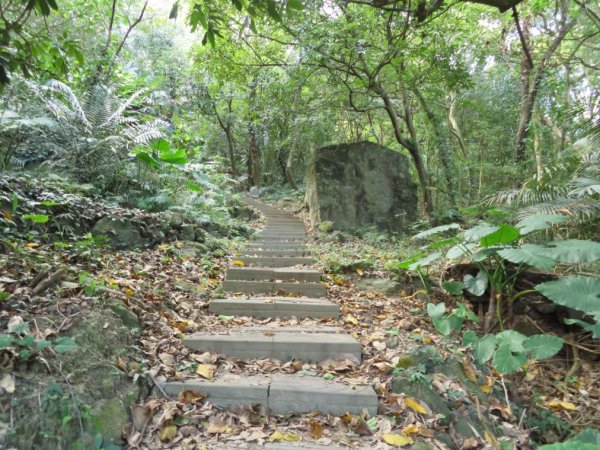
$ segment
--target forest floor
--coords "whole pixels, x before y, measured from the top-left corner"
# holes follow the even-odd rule
[[[69,333],[79,321],[87,321],[97,310],[110,314],[107,299],[117,299],[138,318],[140,333],[116,352],[94,355],[93,366],[107,366],[130,384],[143,387],[130,401],[132,416],[125,421],[124,436],[131,448],[166,448],[187,449],[240,448],[252,444],[301,441],[358,448],[388,449],[391,435],[429,442],[435,448],[443,448],[436,438],[438,432],[447,431],[443,422],[418,400],[412,404],[390,390],[394,374],[410,358],[458,358],[467,377],[485,393],[490,393],[488,406],[480,410],[519,448],[530,448],[532,439],[546,443],[564,438],[574,429],[600,426],[600,372],[598,363],[582,358],[574,369],[565,354],[528,367],[527,373],[509,377],[475,367],[457,339],[440,337],[424,311],[427,302],[435,301],[412,280],[405,278],[403,290],[393,295],[361,290],[356,285],[361,278],[389,278],[382,265],[397,251],[385,243],[375,243],[347,236],[344,242],[315,234],[310,248],[319,256],[328,289],[327,298],[341,305],[342,316],[338,324],[359,339],[363,346],[363,362],[345,359],[310,365],[298,361],[284,362],[269,359],[247,360],[190,352],[180,341],[185,334],[203,330],[219,331],[247,325],[304,326],[333,323],[333,321],[258,319],[211,315],[206,308],[210,299],[224,296],[220,285],[226,269],[244,244],[241,240],[222,240],[221,249],[203,258],[189,242],[175,242],[136,252],[94,250],[85,263],[69,263],[72,253],[33,239],[14,253],[1,256],[0,291],[10,293],[11,301],[3,305],[1,316],[7,332],[20,333],[19,324],[28,323],[35,339],[48,339]],[[372,418],[348,415],[340,417],[313,415],[274,417],[259,408],[239,408],[224,412],[200,396],[186,395],[174,400],[163,395],[154,381],[185,379],[199,375],[209,379],[224,373],[247,375],[270,373],[298,373],[355,384],[373,384],[380,397],[380,414]],[[0,385],[6,395],[36,389],[35,370],[53,374],[68,387],[63,399],[69,413],[62,416],[63,425],[80,423],[76,430],[83,435],[89,405],[76,399],[78,378],[61,363],[62,351],[57,346],[36,350],[35,364],[23,364],[22,346],[2,351],[3,374]],[[476,396],[447,378],[435,378],[443,389],[455,391],[454,408],[459,410],[473,404]],[[495,437],[484,435],[471,440],[451,435],[455,449],[494,448],[501,444]],[[3,395],[2,407],[12,420],[0,431],[7,434],[17,418],[9,396]],[[64,269],[60,283],[39,289],[40,274],[50,275]],[[357,256],[374,262],[367,268],[350,266]],[[284,202],[278,205],[298,211],[298,204]],[[101,436],[99,442],[108,450],[108,435]],[[97,388],[98,381],[80,390]],[[249,225],[261,227],[260,219]],[[112,327],[107,319],[103,328]],[[96,426],[106,431],[105,423]],[[93,367],[79,367],[89,372]]]

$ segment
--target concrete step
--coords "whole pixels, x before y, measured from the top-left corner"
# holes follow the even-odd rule
[[[258,237],[266,237],[293,238],[305,238],[307,233],[303,232],[283,232],[269,231],[267,232],[262,232],[258,234]]]
[[[251,256],[264,257],[279,256],[300,257],[308,255],[306,250],[272,249],[267,250],[251,249],[245,249],[243,252],[244,256]]]
[[[341,354],[350,354],[361,361],[361,343],[349,334],[344,334],[313,332],[302,333],[281,331],[274,329],[270,332],[254,332],[251,326],[228,334],[195,333],[183,338],[183,344],[188,348],[201,352],[211,351],[223,355],[246,359],[259,358],[274,358],[282,361],[295,360],[320,362],[328,358],[333,358]]]
[[[353,386],[316,377],[301,377],[294,375],[277,375],[245,377],[232,375],[212,380],[193,379],[180,382],[158,383],[165,392],[175,398],[182,391],[190,390],[207,395],[208,400],[214,404],[225,408],[240,405],[252,405],[257,403],[263,405],[274,414],[304,413],[315,412],[340,416],[346,413],[359,414],[366,409],[370,416],[377,415],[378,403],[377,395],[371,386]]]
[[[245,256],[238,259],[249,266],[274,267],[287,267],[299,265],[310,265],[315,263],[315,260],[313,258],[303,257],[249,257]]]
[[[296,242],[288,242],[270,241],[272,242],[253,243],[246,246],[245,250],[282,250],[305,250],[306,246],[302,243]]]
[[[303,243],[307,237],[293,237],[267,236],[258,236],[255,240],[250,242],[259,243],[279,242],[284,243]]]
[[[271,297],[233,297],[224,299],[214,299],[209,302],[209,311],[214,314],[223,315],[244,316],[260,318],[278,318],[285,317],[308,318],[326,318],[331,317],[336,319],[340,317],[340,306],[325,299],[315,298]]]
[[[235,267],[233,268],[228,268],[226,272],[226,280],[233,280],[258,281],[269,281],[273,280],[292,281],[309,282],[318,283],[321,279],[321,274],[319,271],[302,269],[292,269],[249,267]]]
[[[295,283],[291,282],[252,281],[236,280],[226,280],[222,284],[224,290],[228,292],[253,293],[260,294],[277,294],[281,295],[290,294],[301,295],[309,297],[324,297],[326,294],[326,287],[322,284],[318,283],[302,282]]]

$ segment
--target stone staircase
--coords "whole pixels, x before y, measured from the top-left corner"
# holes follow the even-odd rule
[[[304,245],[306,234],[304,224],[295,216],[247,197],[246,203],[267,217],[267,226],[237,260],[244,262],[244,267],[235,266],[228,269],[223,286],[224,290],[233,294],[230,298],[211,300],[209,312],[221,315],[247,316],[259,318],[340,318],[339,305],[325,299],[326,287],[320,283],[321,273],[305,267],[314,263],[314,259],[310,258]],[[347,412],[355,414],[367,411],[371,415],[377,415],[378,400],[372,386],[354,386],[317,377],[273,374],[261,376],[244,377],[237,375],[228,375],[212,380],[197,379],[167,383],[162,387],[167,394],[175,396],[181,391],[192,390],[204,393],[212,403],[223,407],[260,404],[275,414],[320,412],[340,416]],[[197,352],[210,352],[244,359],[263,358],[275,358],[283,361],[300,360],[307,362],[318,362],[341,355],[361,361],[361,343],[337,326],[320,326],[312,328],[241,327],[236,330],[219,333],[202,332],[189,335],[183,341],[187,347]]]

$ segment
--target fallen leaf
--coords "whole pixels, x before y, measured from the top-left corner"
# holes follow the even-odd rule
[[[358,319],[350,314],[349,314],[345,316],[344,321],[351,324],[358,325]]]
[[[558,411],[562,410],[571,411],[575,411],[577,410],[576,406],[573,403],[565,401],[553,400],[546,403],[548,404],[546,405],[553,409]]]
[[[8,333],[12,333],[16,330],[18,330],[23,326],[24,322],[23,318],[21,316],[15,315],[17,316],[12,316],[9,320],[7,326]]]
[[[284,441],[291,442],[297,442],[301,440],[300,436],[289,433],[283,434],[279,431],[277,430],[268,438],[269,442],[273,442],[277,441],[280,442]]]
[[[232,431],[231,430],[231,429],[225,422],[221,421],[213,423],[210,423],[206,431],[210,434],[220,434],[224,433]]]
[[[245,262],[244,262],[240,260],[234,260],[232,264],[235,266],[239,267],[243,267],[246,266]]]
[[[383,440],[388,444],[397,447],[403,447],[410,444],[413,444],[413,439],[407,436],[400,434],[383,434]]]
[[[202,377],[209,380],[213,379],[215,372],[217,367],[215,365],[207,364],[199,364],[196,370],[196,373]]]
[[[161,352],[158,356],[159,360],[163,363],[167,365],[172,365],[175,363],[175,359],[173,355],[170,354],[165,352]]]
[[[364,275],[364,271],[362,269],[358,268],[357,267],[356,272],[359,276],[363,276]]]
[[[363,419],[357,418],[353,418],[352,422],[350,424],[352,431],[356,434],[360,436],[368,436],[372,435],[372,432],[368,424]]]
[[[16,388],[14,377],[13,378],[12,374],[7,373],[3,373],[1,377],[0,378],[0,388],[1,388],[5,391],[10,394],[14,393]]]
[[[405,397],[404,400],[404,405],[409,408],[421,414],[427,414],[427,410],[419,403],[419,401],[414,399],[410,397]]]
[[[421,426],[416,424],[412,424],[402,429],[402,434],[406,435],[419,433]]]
[[[312,438],[316,440],[317,439],[321,438],[322,435],[324,430],[323,429],[322,425],[317,422],[313,420],[313,421],[310,422],[310,434]]]
[[[150,419],[152,414],[152,410],[148,405],[132,404],[131,407],[131,412],[133,424],[135,430],[141,432],[145,427]]]
[[[128,372],[128,367],[127,363],[124,358],[123,358],[120,356],[118,356],[116,360],[115,364],[118,368],[124,372]]]
[[[474,367],[473,366],[471,362],[468,358],[469,357],[464,357],[462,362],[462,366],[465,374],[468,379],[474,383],[477,384],[477,378]]]
[[[168,442],[172,440],[176,437],[177,433],[177,429],[176,425],[171,424],[165,426],[160,430],[159,437],[162,442]]]
[[[206,397],[205,394],[200,393],[190,390],[184,390],[186,391],[181,391],[178,396],[178,401],[185,404],[194,403],[202,400]]]

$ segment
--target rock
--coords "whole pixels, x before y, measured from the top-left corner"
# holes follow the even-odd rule
[[[191,294],[195,297],[199,299],[205,297],[207,293],[207,290],[197,285],[184,280],[176,280],[174,284],[176,288],[182,291],[187,292]]]
[[[333,222],[329,221],[322,221],[319,225],[319,231],[324,233],[328,233],[332,231],[333,229]]]
[[[494,394],[484,394],[477,384],[473,383],[465,374],[461,362],[451,356],[445,359],[439,354],[421,350],[404,356],[410,360],[410,364],[402,366],[405,370],[396,375],[392,383],[392,392],[404,394],[424,402],[431,410],[433,415],[444,415],[444,423],[448,424],[452,434],[456,435],[461,440],[475,436],[474,430],[482,436],[487,432],[494,436],[494,424],[484,415],[478,416],[473,397],[477,397],[481,405],[485,406],[489,405],[489,397]],[[414,371],[419,371],[419,376],[415,377]]]
[[[132,311],[124,305],[122,301],[114,299],[109,304],[110,309],[122,320],[123,324],[130,328],[139,328],[140,324],[138,316]]]
[[[396,294],[400,292],[402,285],[399,283],[386,279],[376,279],[364,278],[356,282],[356,287],[363,291],[367,291],[378,292],[383,294],[390,295]]]
[[[310,211],[311,225],[316,226],[319,221],[333,221],[340,229],[345,229],[372,224],[381,229],[397,229],[413,221],[417,212],[417,188],[409,173],[409,161],[404,155],[369,141],[350,144],[341,144],[321,148],[315,151],[308,166],[306,183],[307,187],[306,198]]]
[[[91,230],[92,235],[97,236],[103,235],[107,237],[112,247],[116,249],[128,249],[144,247],[145,243],[141,236],[139,229],[131,220],[123,218],[114,218],[107,215],[95,223]]]
[[[195,241],[196,237],[195,236],[195,228],[192,224],[186,224],[181,227],[179,234],[179,236],[180,240],[187,241]]]
[[[210,251],[209,247],[202,243],[189,241],[185,241],[182,247],[178,249],[178,253],[183,257],[194,258],[201,258],[207,255]]]
[[[176,213],[171,213],[171,216],[169,220],[169,224],[170,228],[177,228],[175,229],[181,228],[184,222],[184,217],[182,214]]]
[[[128,415],[124,406],[119,398],[111,398],[113,399],[104,400],[97,403],[92,410],[91,417],[95,430],[102,435],[105,447],[108,443],[115,445],[120,444],[124,444],[122,437],[122,432],[123,428],[129,421]]]
[[[232,209],[232,214],[237,218],[243,220],[251,220],[257,217],[256,213],[250,208],[246,206],[237,206]]]

